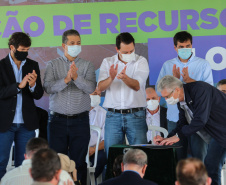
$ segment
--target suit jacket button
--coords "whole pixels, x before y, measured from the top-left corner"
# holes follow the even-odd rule
[[[13,113],[15,110],[12,110]]]

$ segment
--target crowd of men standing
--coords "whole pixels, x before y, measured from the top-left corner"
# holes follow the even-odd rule
[[[220,90],[224,91],[225,81],[218,82],[218,89],[213,86],[213,78],[211,68],[207,61],[194,55],[192,51],[192,35],[185,31],[177,32],[174,37],[174,49],[179,54],[176,58],[166,61],[163,65],[156,83],[156,88],[150,87],[146,89],[146,84],[149,74],[149,68],[147,60],[135,53],[135,40],[130,33],[120,33],[116,38],[116,55],[104,59],[100,67],[100,72],[97,85],[96,85],[94,64],[80,58],[78,54],[82,51],[80,34],[75,30],[71,29],[64,32],[62,38],[62,46],[64,50],[64,55],[48,62],[44,77],[44,82],[42,87],[40,72],[37,62],[27,58],[31,43],[31,39],[27,34],[20,32],[13,33],[8,42],[10,53],[0,61],[0,117],[1,121],[0,128],[0,179],[4,176],[13,140],[15,144],[15,167],[20,166],[23,160],[26,143],[35,136],[35,129],[39,128],[37,110],[33,99],[40,99],[45,91],[49,96],[48,141],[50,148],[59,153],[65,154],[75,161],[78,173],[77,177],[84,185],[86,181],[87,167],[85,159],[90,142],[90,158],[95,150],[95,142],[90,141],[90,125],[93,119],[103,129],[102,136],[99,146],[99,152],[105,162],[109,151],[109,147],[115,144],[123,144],[126,136],[130,144],[137,144],[146,143],[152,138],[148,130],[149,124],[166,128],[169,132],[168,138],[156,137],[154,143],[162,145],[170,145],[178,142],[183,147],[177,150],[178,160],[187,158],[189,148],[192,156],[204,161],[213,185],[220,184],[221,170],[226,154],[226,134],[225,113],[226,96]],[[99,107],[101,91],[105,91],[104,109]],[[167,101],[167,109],[159,105],[161,96]],[[97,176],[103,169],[105,163],[103,163]]]

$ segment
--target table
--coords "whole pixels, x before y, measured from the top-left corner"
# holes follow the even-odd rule
[[[118,145],[114,145],[109,148],[109,154],[108,158],[106,174],[105,179],[108,179],[114,177],[112,168],[113,168],[114,159],[119,155],[122,155],[124,151],[130,148],[134,148],[143,150],[147,155],[148,157],[148,164],[144,178],[145,179],[151,180],[155,182],[159,185],[173,185],[175,184],[176,176],[176,162],[177,164],[175,148],[178,148],[176,147],[170,147],[166,148],[162,147],[154,148],[148,148],[140,146]]]

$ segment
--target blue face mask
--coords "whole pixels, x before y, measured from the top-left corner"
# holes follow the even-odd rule
[[[187,59],[191,56],[192,52],[192,48],[180,48],[182,49],[178,49],[178,56],[182,59],[186,60]]]
[[[74,45],[68,46],[67,44],[68,52],[67,50],[68,54],[72,57],[74,57],[78,56],[78,55],[81,51],[81,45]]]

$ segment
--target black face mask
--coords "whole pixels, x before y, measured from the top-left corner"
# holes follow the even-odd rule
[[[17,60],[21,61],[25,60],[28,55],[28,52],[23,52],[16,50],[16,52],[14,52],[14,55]]]

